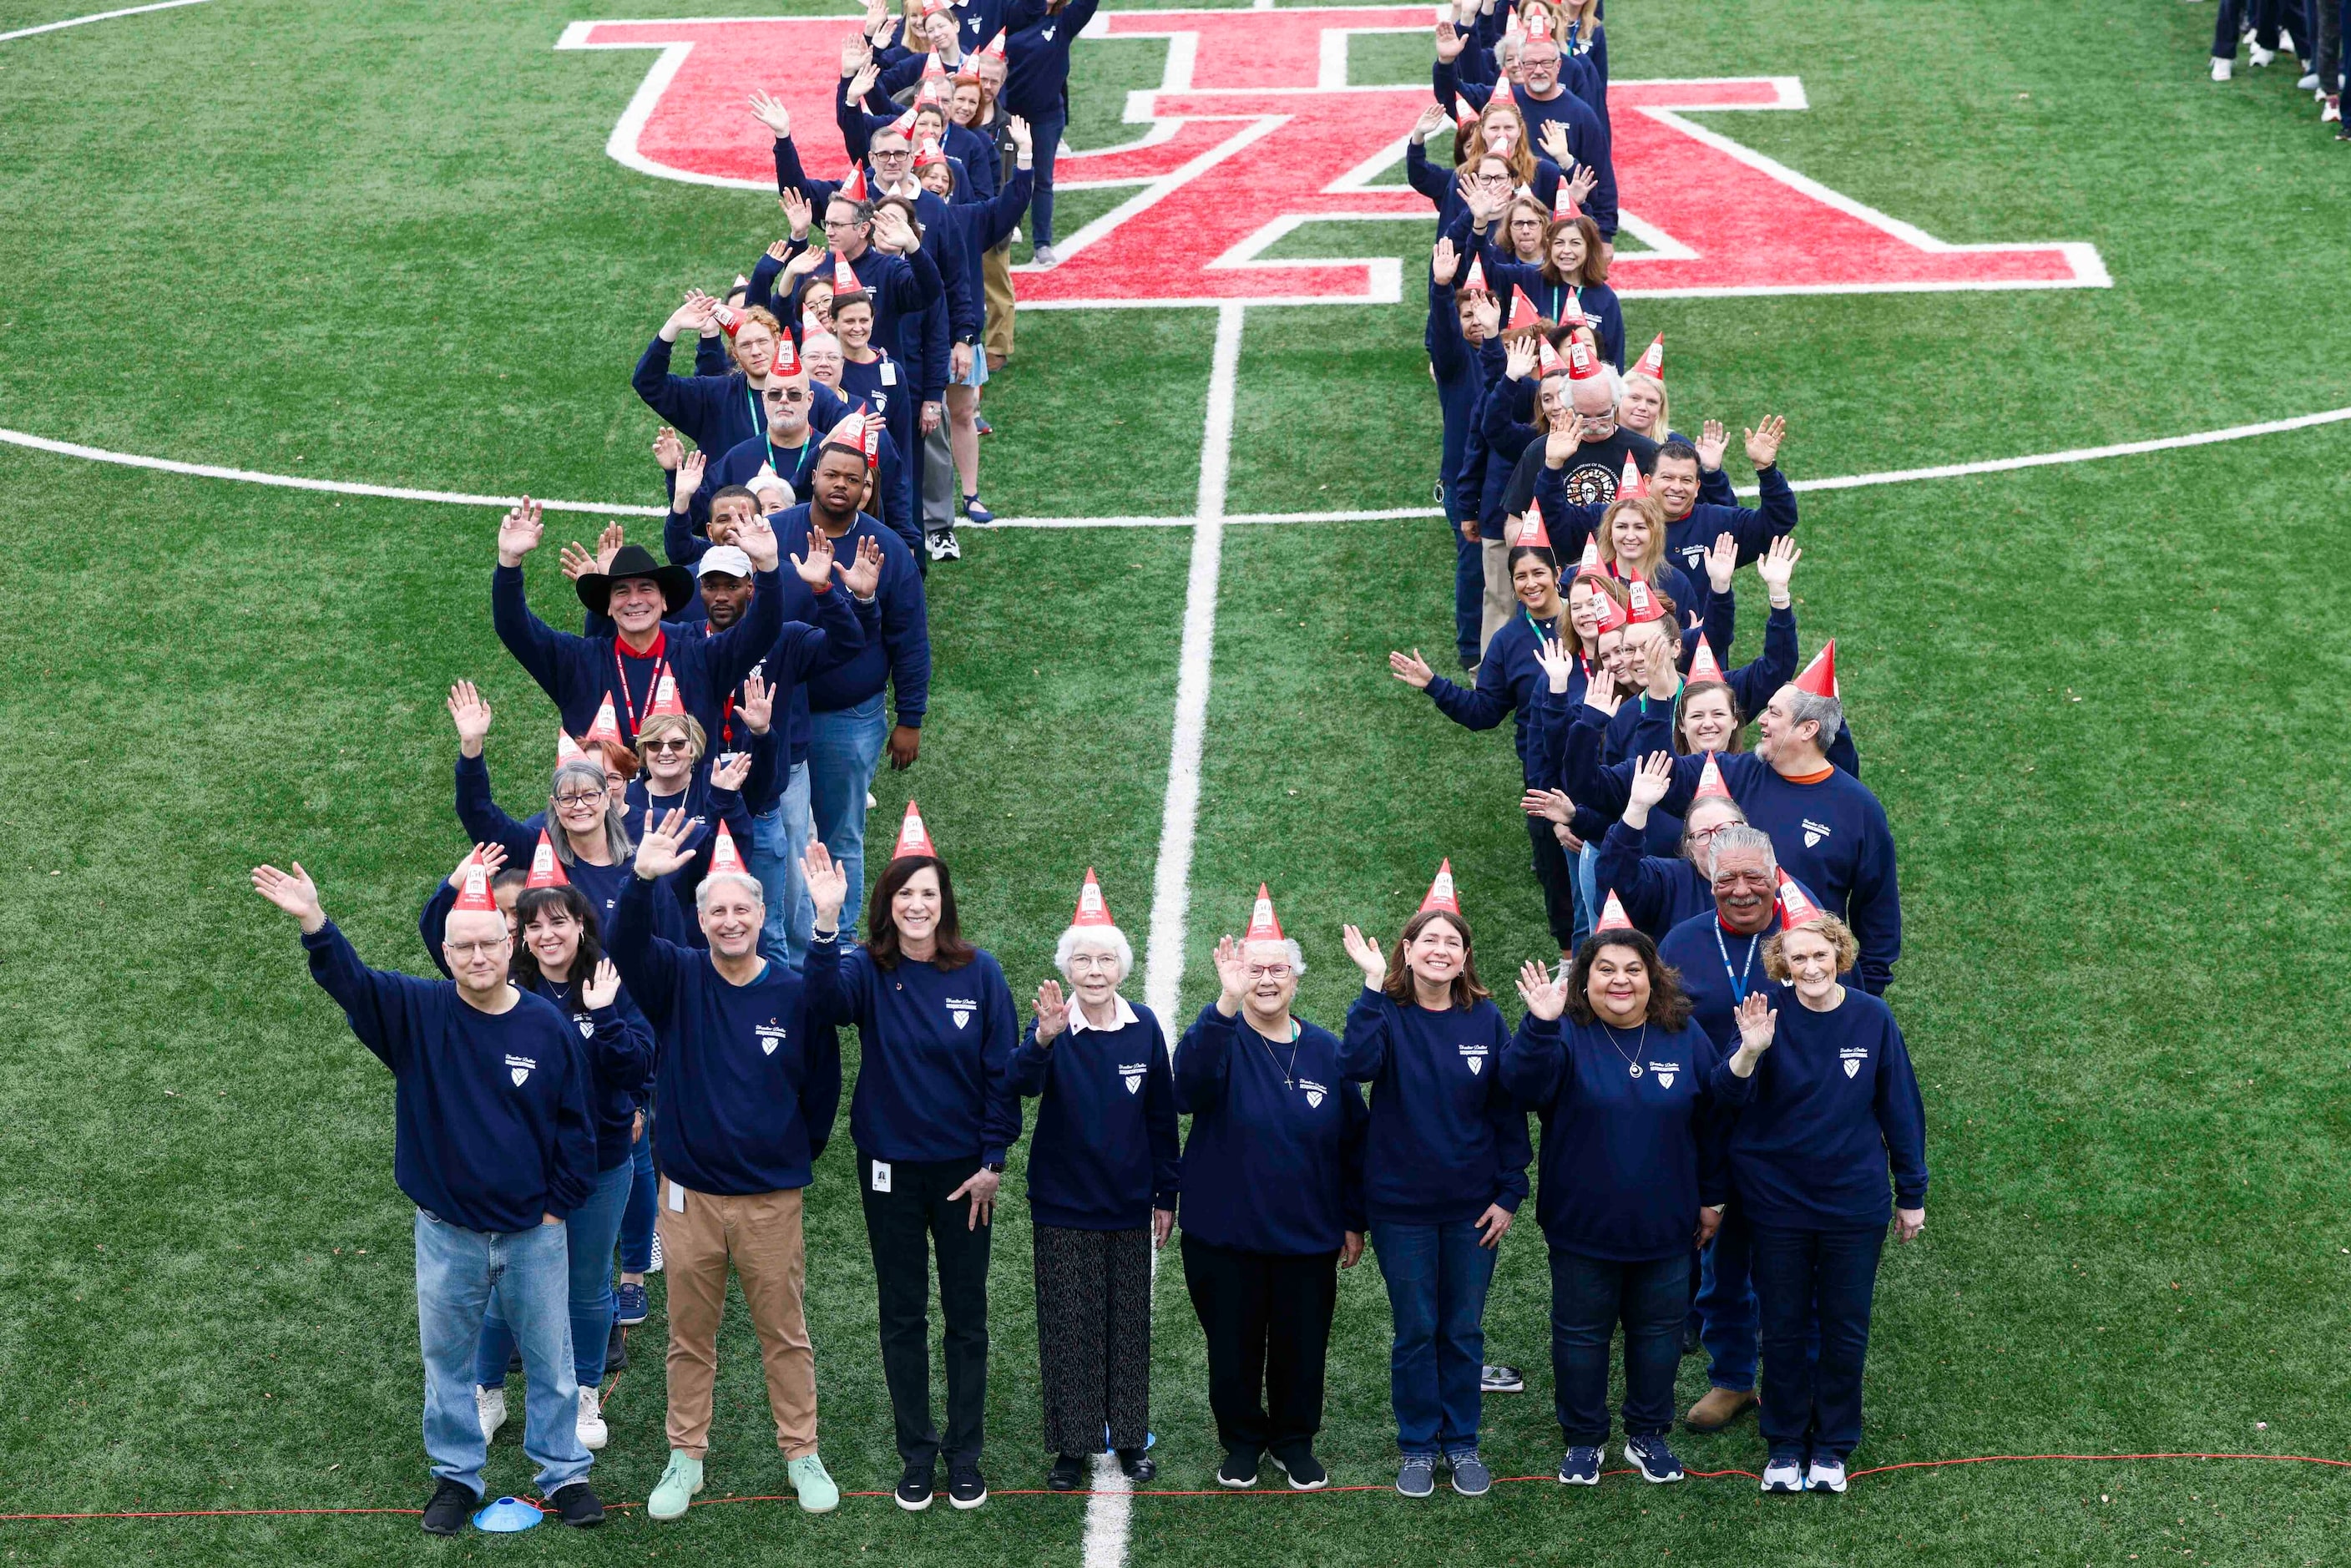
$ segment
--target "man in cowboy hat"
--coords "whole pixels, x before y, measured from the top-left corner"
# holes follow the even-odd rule
[[[763,517],[753,517],[734,536],[756,572],[751,601],[737,623],[713,636],[673,635],[664,619],[683,608],[695,595],[694,575],[684,567],[661,565],[642,546],[623,545],[604,570],[583,572],[575,580],[579,597],[591,613],[610,616],[617,635],[588,637],[555,631],[528,609],[521,563],[544,535],[540,507],[527,497],[501,521],[492,590],[493,623],[501,641],[559,708],[566,732],[585,735],[608,695],[630,745],[652,705],[655,683],[665,668],[676,681],[680,700],[708,733],[716,733],[726,699],[777,642],[783,621],[776,537]]]

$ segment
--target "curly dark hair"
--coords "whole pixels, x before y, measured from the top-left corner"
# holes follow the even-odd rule
[[[600,919],[592,903],[573,884],[552,887],[527,888],[517,899],[515,913],[517,932],[527,934],[532,916],[553,906],[562,908],[580,929],[577,952],[569,967],[569,982],[576,987],[584,983],[604,956],[601,942]],[[526,940],[517,940],[514,963],[515,970],[525,984],[534,986],[542,979],[538,960]]]
[[[1666,1030],[1678,1030],[1690,1019],[1693,1003],[1682,988],[1678,973],[1673,967],[1660,965],[1655,942],[1637,929],[1618,928],[1588,936],[1576,954],[1568,977],[1567,1013],[1579,1024],[1599,1021],[1587,996],[1588,976],[1598,953],[1605,947],[1620,946],[1631,949],[1641,960],[1651,979],[1646,1021]]]

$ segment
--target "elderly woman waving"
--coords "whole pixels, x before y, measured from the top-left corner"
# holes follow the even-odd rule
[[[1134,964],[1131,944],[1113,920],[1091,867],[1071,924],[1060,937],[1054,962],[1071,990],[1050,979],[1037,992],[1035,1019],[1011,1062],[1008,1083],[1020,1094],[1042,1096],[1028,1163],[1046,1443],[1057,1456],[1047,1479],[1052,1491],[1075,1490],[1107,1430],[1120,1466],[1132,1480],[1149,1480],[1156,1468],[1147,1454],[1153,1245],[1164,1244],[1174,1225],[1179,1149],[1175,1094],[1162,1027],[1154,1013],[1119,995]]]
[[[1358,1262],[1364,1244],[1362,1165],[1365,1112],[1355,1089],[1343,1079],[1339,1039],[1290,1012],[1303,963],[1298,943],[1283,936],[1263,885],[1243,939],[1221,938],[1214,957],[1221,994],[1200,1013],[1177,1047],[1173,1066],[1177,1109],[1194,1118],[1181,1168],[1182,1250],[1186,1283],[1207,1343],[1211,1406],[1227,1455],[1217,1474],[1221,1486],[1253,1487],[1260,1457],[1270,1457],[1296,1490],[1327,1486],[1329,1474],[1311,1452],[1323,1411],[1325,1360],[1336,1297],[1336,1269]]]

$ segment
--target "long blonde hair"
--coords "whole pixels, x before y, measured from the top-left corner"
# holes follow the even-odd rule
[[[1620,575],[1638,576],[1654,587],[1656,571],[1665,556],[1667,526],[1661,505],[1650,495],[1630,497],[1619,497],[1610,501],[1604,509],[1598,532],[1599,550],[1604,561],[1614,561]],[[1627,562],[1617,557],[1613,528],[1621,512],[1634,510],[1649,524],[1648,541],[1638,561]]]

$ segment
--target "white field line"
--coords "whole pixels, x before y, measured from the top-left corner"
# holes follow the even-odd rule
[[[110,10],[0,33],[0,43],[105,20],[205,3],[205,0],[160,0],[156,3]]]
[[[2286,418],[2172,436],[2005,458],[1792,481],[1797,492],[1837,490],[2015,471],[2217,444],[2351,421],[2351,406]],[[519,496],[461,493],[282,475],[116,452],[0,427],[0,443],[89,461],[183,475],[332,494],[500,508],[517,505]],[[1228,514],[1222,511],[1229,426],[1225,447],[1205,451],[1199,506],[1207,506],[1212,475],[1205,464],[1213,454],[1219,465],[1213,476],[1217,526],[1322,524],[1425,517],[1442,515],[1437,507]],[[1159,528],[1193,527],[1209,516],[1044,517],[998,518],[988,529]],[[662,507],[589,501],[541,500],[546,510],[616,517],[659,517]],[[1222,352],[1228,321],[1238,321],[1238,304],[1221,306],[1217,342]],[[1238,327],[1234,325],[1231,340],[1237,354]],[[1223,413],[1231,416],[1228,391]]]

